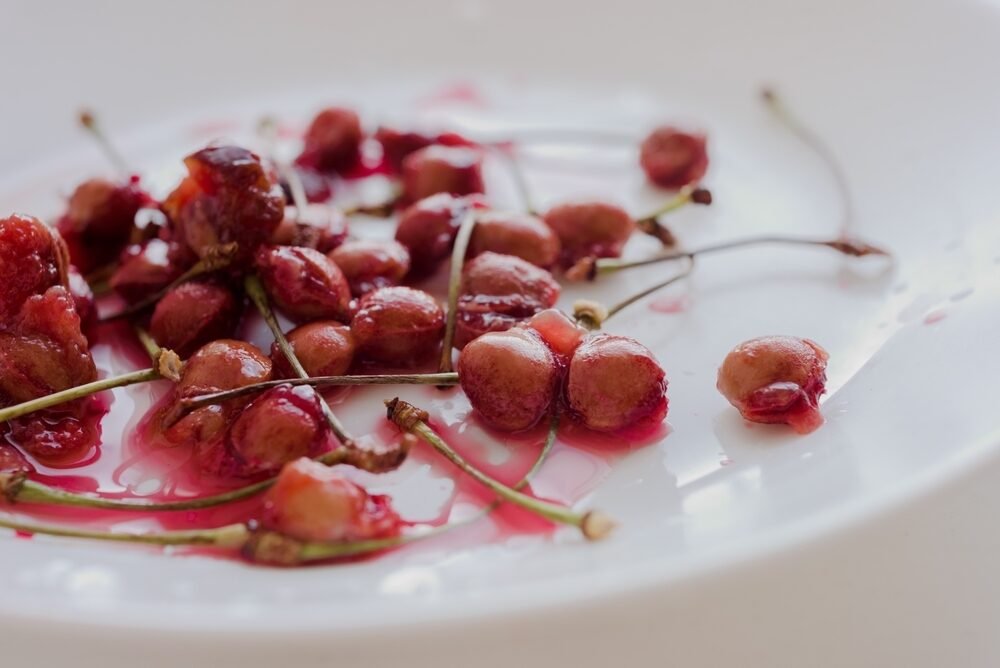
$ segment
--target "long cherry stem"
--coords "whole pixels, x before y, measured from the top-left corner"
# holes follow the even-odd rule
[[[439,372],[445,373],[452,371],[453,345],[455,333],[458,307],[464,263],[472,233],[476,222],[475,213],[471,210],[465,214],[458,231],[452,253],[449,279],[446,324],[439,367]]]
[[[496,480],[469,463],[445,441],[427,424],[428,414],[408,403],[397,398],[386,402],[388,419],[405,432],[411,433],[426,442],[465,473],[487,487],[503,500],[519,506],[551,521],[577,527],[588,540],[598,540],[607,536],[615,526],[614,521],[599,511],[591,511],[579,513],[570,508],[543,501],[522,493]]]
[[[304,379],[310,377],[300,362],[282,330],[272,309],[263,286],[258,277],[251,275],[245,279],[245,288],[248,295],[262,316],[273,335],[279,348],[298,377]],[[324,415],[334,434],[344,447],[355,448],[355,440],[351,436],[325,400],[320,397],[320,404]]]
[[[205,545],[231,549],[241,547],[245,544],[250,533],[249,529],[243,524],[233,524],[210,529],[156,532],[118,532],[80,529],[69,527],[35,523],[13,519],[8,516],[0,515],[0,527],[26,533],[106,541],[135,543],[164,546],[197,545]]]
[[[323,387],[381,385],[431,385],[446,386],[459,384],[458,374],[454,372],[444,373],[412,374],[347,375],[335,376],[321,376],[293,379],[279,379],[257,383],[230,390],[193,396],[181,400],[181,404],[189,411],[208,405],[216,404],[235,398],[259,393],[279,385]]]
[[[149,368],[77,386],[15,405],[0,409],[0,424],[22,416],[111,389],[160,379],[164,377],[157,368]]]
[[[78,119],[80,124],[97,142],[105,155],[119,173],[123,176],[127,176],[133,172],[128,163],[103,131],[94,113],[89,110],[82,110],[79,114]]]
[[[852,193],[846,175],[835,154],[819,135],[800,121],[788,108],[772,88],[764,88],[761,92],[762,99],[767,107],[782,124],[821,159],[827,168],[835,183],[842,202],[842,229],[847,230],[853,221],[854,215],[854,205]]]
[[[663,246],[670,247],[676,245],[676,237],[668,227],[659,221],[660,217],[677,210],[691,203],[705,205],[710,205],[713,201],[711,191],[702,187],[693,184],[684,187],[672,198],[655,210],[637,219],[636,224],[639,230],[661,241]]]

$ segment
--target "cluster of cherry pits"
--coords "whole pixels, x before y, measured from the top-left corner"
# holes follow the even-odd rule
[[[93,294],[84,276],[103,276],[134,322],[155,340],[154,361],[164,366],[163,352],[176,353],[173,390],[144,422],[153,443],[190,447],[205,474],[243,482],[277,478],[267,491],[261,526],[298,541],[325,542],[380,539],[398,535],[405,526],[386,497],[374,496],[323,463],[323,457],[347,446],[333,437],[322,394],[305,385],[275,384],[267,390],[187,410],[188,400],[273,380],[420,367],[440,356],[446,339],[456,347],[458,382],[482,422],[505,433],[528,430],[556,411],[591,431],[620,434],[657,425],[667,416],[667,377],[652,352],[632,338],[593,331],[554,308],[561,289],[552,272],[566,271],[589,259],[617,257],[637,227],[635,218],[616,204],[598,201],[561,204],[540,215],[490,209],[481,170],[485,148],[456,134],[427,135],[382,127],[369,137],[351,109],[331,108],[320,111],[306,131],[301,155],[283,171],[242,147],[213,145],[186,156],[187,177],[160,203],[143,190],[138,176],[119,181],[94,178],[77,187],[55,227],[18,214],[0,220],[0,409],[96,381],[98,375],[87,336],[99,319]],[[811,340],[768,336],[741,344],[722,362],[717,388],[750,421],[788,424],[804,434],[823,422],[816,405],[824,389],[827,354]],[[0,472],[30,477],[32,466],[22,452],[41,460],[68,456],[94,439],[100,403],[90,396],[6,421],[0,446]],[[351,239],[347,216],[329,203],[337,179],[359,173],[364,143],[381,146],[380,172],[398,179],[398,223],[394,240]],[[699,184],[708,166],[705,136],[661,126],[640,145],[640,165],[652,183],[671,191]],[[277,342],[267,353],[234,336],[247,308],[247,276],[258,280],[273,307],[297,326],[286,334],[291,356]],[[469,218],[473,218],[450,335],[446,311],[432,295],[411,286],[432,274],[453,255],[456,239]],[[375,457],[370,470],[385,470],[399,464]],[[309,201],[291,202],[296,186]]]

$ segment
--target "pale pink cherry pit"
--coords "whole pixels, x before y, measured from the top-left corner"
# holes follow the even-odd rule
[[[639,164],[652,184],[678,192],[657,211],[640,218],[607,201],[559,203],[542,213],[493,209],[481,166],[491,148],[454,133],[426,134],[382,127],[370,138],[355,111],[334,106],[318,113],[306,132],[294,167],[237,146],[212,145],[183,158],[188,174],[162,203],[142,191],[137,176],[120,182],[92,178],[77,189],[55,231],[34,218],[13,215],[0,221],[0,429],[9,444],[0,449],[0,491],[7,500],[155,513],[248,504],[238,522],[183,534],[167,531],[117,535],[116,541],[208,545],[262,563],[293,565],[388,549],[414,539],[389,497],[371,495],[330,466],[344,463],[376,474],[398,468],[419,440],[497,497],[551,522],[577,527],[587,539],[604,538],[615,524],[598,511],[583,512],[536,498],[476,467],[435,430],[436,417],[387,393],[387,416],[401,434],[384,445],[357,438],[341,422],[325,388],[347,385],[418,384],[459,387],[482,425],[502,433],[525,432],[548,423],[550,446],[560,420],[597,434],[627,435],[655,429],[668,415],[667,375],[654,353],[633,338],[598,331],[605,320],[660,285],[611,307],[584,303],[573,318],[554,308],[561,292],[559,268],[594,281],[617,259],[636,228],[656,236],[667,246],[677,242],[659,218],[686,204],[710,204],[712,195],[699,184],[709,165],[705,137],[664,125],[642,142]],[[113,387],[152,381],[172,384],[137,429],[137,442],[148,451],[189,452],[190,466],[207,483],[200,497],[148,499],[63,490],[33,476],[32,459],[73,464],[75,453],[97,448],[101,412],[90,396]],[[729,354],[719,371],[718,389],[748,420],[788,424],[803,434],[819,426],[827,356],[818,344],[791,336],[748,341]],[[113,292],[126,304],[113,318],[130,323],[150,358],[150,368],[100,381],[89,348],[107,336],[105,327],[85,328],[82,316],[94,310],[90,287]],[[373,174],[395,180],[398,196],[377,209],[398,212],[393,241],[352,238],[352,214],[328,201],[340,182]],[[239,337],[240,326],[256,310],[274,336],[269,354]],[[420,283],[449,260],[452,264],[448,309]],[[857,255],[878,252],[868,245],[794,240]],[[48,526],[0,517],[0,525],[44,534]],[[366,162],[363,144],[381,144],[381,163]],[[134,223],[140,209],[157,213],[158,221],[141,228]],[[697,251],[649,260],[693,259]],[[285,331],[277,315],[295,323]],[[72,264],[86,271],[89,287]],[[439,358],[439,373],[426,371]],[[91,115],[84,126],[97,132]]]

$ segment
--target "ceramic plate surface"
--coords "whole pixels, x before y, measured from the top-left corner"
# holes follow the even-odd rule
[[[358,564],[296,570],[262,569],[230,561],[64,541],[0,536],[0,636],[25,653],[29,641],[55,657],[76,657],[77,648],[101,648],[93,665],[125,663],[147,648],[153,662],[192,656],[247,665],[294,650],[302,665],[338,654],[377,663],[419,651],[428,665],[474,643],[500,648],[522,627],[563,629],[548,645],[526,631],[532,655],[595,660],[601,653],[574,651],[558,618],[575,619],[583,636],[616,621],[644,628],[657,604],[725,573],[768,564],[818,541],[832,541],[931,494],[997,454],[1000,383],[994,342],[1000,329],[1000,174],[1000,92],[994,81],[1000,56],[1000,5],[969,2],[548,3],[471,1],[404,3],[155,3],[87,8],[71,2],[16,6],[7,22],[17,28],[1,45],[5,146],[0,155],[0,209],[52,217],[76,180],[108,169],[71,124],[79,103],[94,105],[114,129],[122,149],[162,191],[179,176],[181,155],[218,136],[253,143],[255,122],[265,113],[302,125],[325,102],[356,105],[366,120],[456,126],[475,136],[500,136],[535,127],[604,129],[636,136],[661,120],[704,129],[710,136],[712,207],[682,211],[670,220],[686,246],[763,233],[832,237],[846,230],[892,250],[894,263],[846,259],[827,252],[771,247],[706,257],[690,279],[628,309],[606,327],[637,338],[655,351],[670,378],[669,430],[615,461],[563,443],[542,471],[535,492],[613,514],[622,524],[609,541],[587,545],[571,532],[505,537],[489,523]],[[746,425],[715,389],[715,370],[727,351],[740,340],[774,332],[810,337],[831,352],[824,428],[802,438],[782,428]],[[606,196],[639,213],[663,198],[644,185],[633,150],[560,144],[526,150],[523,166],[542,205],[578,196]],[[383,483],[412,520],[433,517],[448,502],[455,472],[419,459]],[[855,202],[849,219],[825,164],[768,113],[758,97],[763,84],[774,85],[792,109],[825,139],[844,167]],[[462,427],[469,407],[458,395],[406,388],[399,391],[501,463],[507,451],[475,426]],[[587,296],[609,304],[673,270],[653,267],[564,290],[561,306]],[[378,433],[385,390],[354,392],[337,410],[357,433]],[[501,165],[491,163],[488,176],[496,201],[516,208],[518,197]],[[150,392],[140,390],[116,395],[134,423]],[[105,429],[105,457],[115,457],[128,421]],[[657,248],[649,239],[633,239],[625,255],[641,257]],[[372,221],[361,234],[391,236],[392,226]],[[43,628],[57,630],[73,643],[47,645]],[[712,605],[726,607],[725,595],[713,589]],[[119,364],[99,350],[105,372]]]

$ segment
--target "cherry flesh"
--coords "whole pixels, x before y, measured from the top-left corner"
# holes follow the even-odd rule
[[[14,214],[0,220],[0,324],[4,323],[17,314],[27,299],[40,294],[55,285],[66,285],[68,278],[69,258],[67,248],[61,237],[37,218]]]
[[[481,170],[482,156],[478,150],[473,148],[432,145],[412,153],[403,160],[402,169],[403,199],[408,202],[415,202],[435,194],[444,193],[461,196],[485,192]]]
[[[651,351],[632,338],[598,333],[583,341],[575,350],[569,364],[565,389],[565,402],[570,413],[583,427],[600,432],[617,432],[627,428],[650,427],[660,423],[666,416],[668,408],[666,375]]]
[[[577,324],[563,312],[557,309],[549,308],[538,313],[525,322],[523,326],[534,330],[560,359],[567,362],[577,348],[589,334],[588,330]]]
[[[490,332],[468,343],[460,354],[457,365],[461,386],[473,407],[484,422],[495,429],[508,432],[522,431],[533,427],[548,413],[554,400],[561,373],[560,368],[552,352],[535,332],[521,327],[502,332]]]
[[[338,210],[332,207],[323,205],[309,205],[300,213],[296,206],[286,207],[284,219],[271,237],[270,243],[274,245],[305,247],[317,250],[322,253],[327,253],[341,245],[348,237],[348,225],[346,217]]]
[[[356,346],[353,333],[349,327],[335,321],[319,321],[297,327],[286,335],[296,357],[309,376],[334,376],[346,374],[352,365],[355,356]],[[274,343],[271,350],[275,376],[282,378],[292,378],[297,377],[278,345]]]
[[[488,251],[521,258],[537,266],[544,268],[551,268],[559,258],[561,248],[559,239],[551,227],[539,218],[530,214],[492,211],[477,214],[476,223],[469,243],[469,254],[473,257]]]
[[[344,172],[355,166],[361,158],[360,150],[363,134],[360,120],[357,114],[348,108],[331,107],[321,110],[312,121],[305,134],[303,151],[296,160],[297,164],[325,172]]]
[[[460,349],[468,342],[489,331],[503,331],[555,304],[560,294],[560,286],[549,272],[517,257],[486,252],[467,263],[463,271],[462,290],[458,303],[455,344]]]
[[[90,272],[114,260],[129,241],[135,228],[135,216],[141,208],[155,205],[154,200],[140,187],[138,177],[133,177],[124,183],[98,178],[90,179],[80,184],[70,196],[66,213],[57,221],[57,229],[67,241],[70,251],[71,261],[84,272]]]
[[[286,246],[265,246],[259,250],[255,262],[259,277],[276,307],[295,322],[305,322],[323,319],[347,320],[351,294],[348,282],[340,268],[330,259],[319,251],[309,248]]]
[[[233,266],[240,267],[248,263],[259,246],[269,241],[284,217],[284,197],[279,186],[264,167],[256,154],[237,146],[212,146],[189,155],[184,161],[190,175],[168,196],[163,206],[178,238],[188,245],[200,258],[209,255],[220,245],[237,243],[237,254]]]
[[[343,477],[337,470],[306,458],[302,458],[284,466],[275,484],[266,492],[262,523],[265,528],[302,541],[331,542],[386,538],[399,535],[403,523],[392,507],[388,496],[370,495],[361,487]]]
[[[706,148],[707,138],[704,134],[689,133],[670,126],[662,126],[653,130],[642,143],[640,149],[640,163],[649,180],[657,186],[670,189],[677,189],[700,182],[708,168],[709,160]]]
[[[269,390],[252,401],[239,415],[232,424],[227,435],[227,443],[237,475],[244,477],[275,474],[286,464],[302,457],[314,458],[329,450],[331,445],[329,430],[316,393],[312,388],[303,386],[297,387],[282,385]]]
[[[341,269],[349,283],[353,296],[360,297],[379,288],[398,285],[408,273],[410,265],[410,255],[405,246],[394,240],[374,240],[360,239],[345,242],[327,255]]]
[[[155,307],[150,322],[150,333],[158,345],[174,351],[184,359],[210,341],[231,336],[238,324],[241,313],[241,302],[228,287],[211,280],[192,280],[173,288],[165,294]]]
[[[445,327],[445,317],[442,308],[432,296],[422,291],[406,287],[390,287],[377,290],[362,298],[358,309],[351,322],[351,329],[357,343],[359,354],[364,360],[397,367],[410,367],[427,360],[439,350]]]
[[[719,370],[717,386],[720,392],[750,422],[787,424],[800,433],[808,433],[818,428],[824,421],[818,407],[818,399],[825,392],[826,372],[828,353],[812,340],[788,336],[769,336],[750,340],[740,344],[728,354]]]
[[[622,208],[609,203],[596,201],[564,204],[550,209],[544,216],[544,220],[559,238],[561,245],[561,262],[564,267],[570,267],[582,258],[591,257],[618,257],[635,228],[635,223],[631,216]]]

